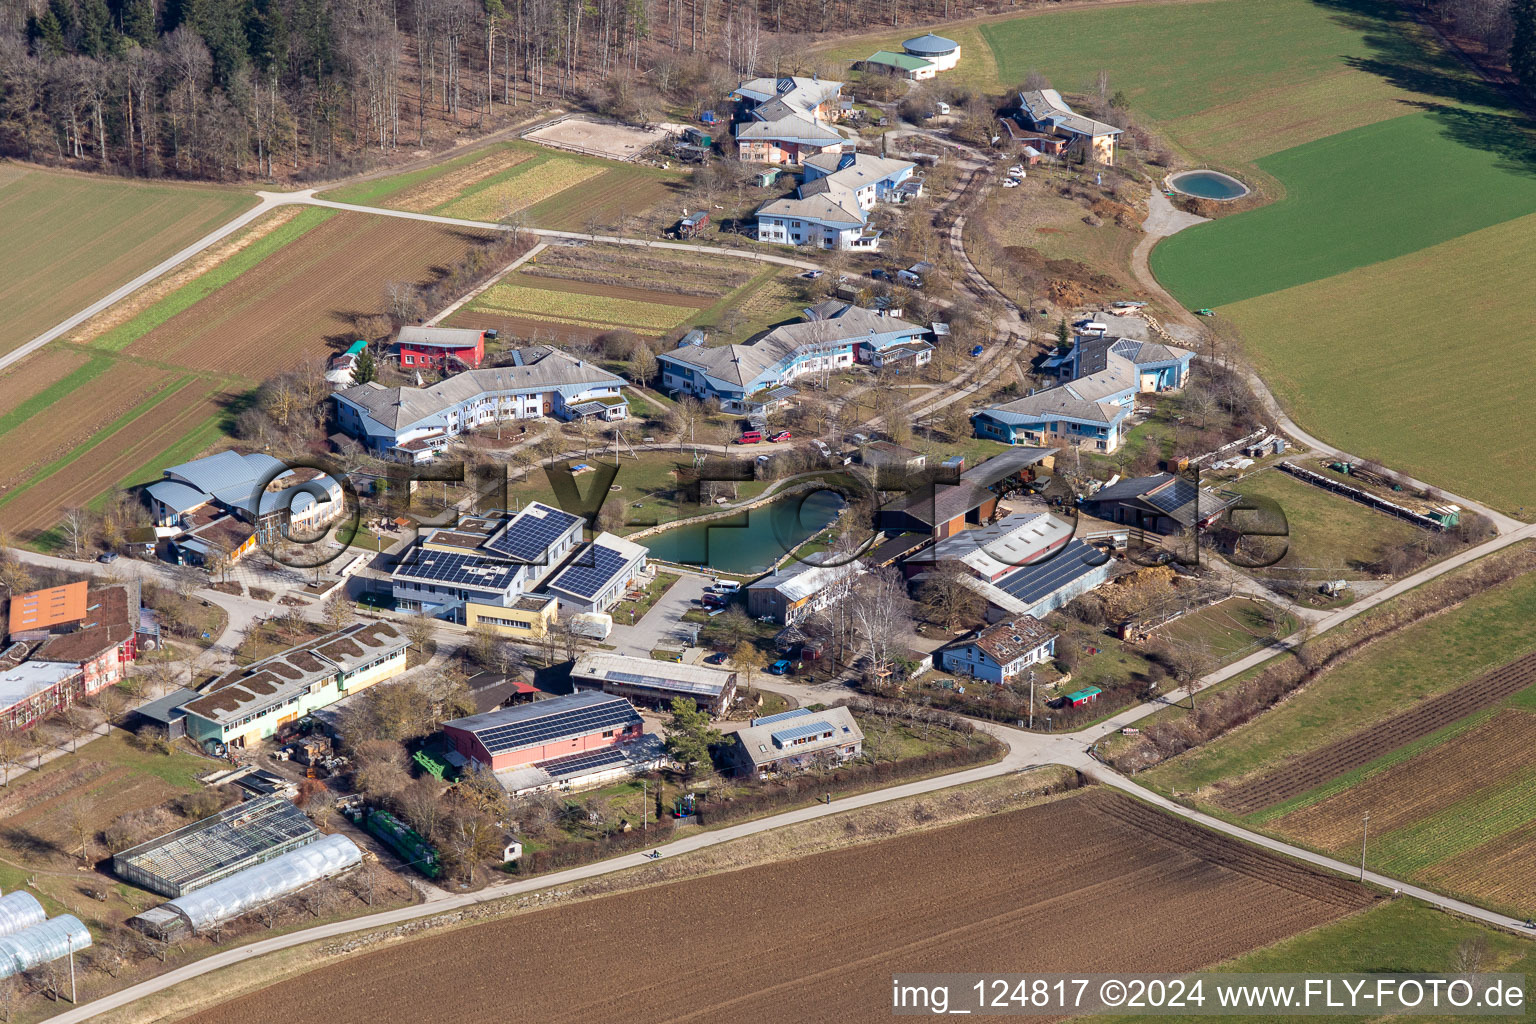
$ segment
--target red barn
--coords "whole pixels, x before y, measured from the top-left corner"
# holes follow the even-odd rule
[[[401,367],[405,369],[428,367],[478,369],[483,362],[485,353],[484,345],[485,332],[472,329],[457,329],[421,326],[402,327],[397,340],[397,349]]]
[[[447,722],[442,728],[445,736],[464,757],[496,771],[544,762],[572,754],[608,747],[641,738],[644,722],[627,699],[593,690],[510,707]]]

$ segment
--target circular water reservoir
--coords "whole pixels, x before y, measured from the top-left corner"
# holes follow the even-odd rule
[[[1219,201],[1226,201],[1240,198],[1250,191],[1244,184],[1232,176],[1212,170],[1197,170],[1174,175],[1170,180],[1170,185],[1175,190],[1194,197]]]

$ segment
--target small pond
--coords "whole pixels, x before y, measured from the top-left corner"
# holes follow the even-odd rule
[[[1170,184],[1175,190],[1194,197],[1220,201],[1237,199],[1247,194],[1249,190],[1243,183],[1229,175],[1210,170],[1198,170],[1174,175],[1170,180]]]
[[[841,496],[829,490],[790,495],[733,517],[676,527],[638,541],[656,558],[682,564],[706,565],[719,571],[738,574],[763,572],[787,552],[811,537],[831,523],[845,504]]]

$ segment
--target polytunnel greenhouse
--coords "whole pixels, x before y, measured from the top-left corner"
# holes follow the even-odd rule
[[[46,919],[46,913],[37,899],[27,892],[18,890],[0,897],[0,936],[11,935],[42,922]]]
[[[27,927],[13,934],[0,936],[0,977],[7,977],[21,973],[46,962],[58,959],[92,946],[90,932],[76,916],[66,914]]]
[[[163,909],[174,912],[195,931],[201,931],[359,864],[362,858],[361,850],[346,836],[328,835],[315,842],[188,893],[164,904]]]

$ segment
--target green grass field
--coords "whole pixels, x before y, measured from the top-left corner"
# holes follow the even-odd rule
[[[1218,663],[1225,664],[1251,653],[1270,638],[1287,635],[1296,628],[1296,621],[1273,606],[1247,597],[1235,597],[1184,616],[1160,628],[1156,635],[1177,646],[1197,644],[1209,650]]]
[[[1477,595],[1456,608],[1423,621],[1376,642],[1350,660],[1330,670],[1278,706],[1213,741],[1139,775],[1138,779],[1162,791],[1191,791],[1221,780],[1232,781],[1262,769],[1272,768],[1295,755],[1314,749],[1397,713],[1417,701],[1452,688],[1510,660],[1536,645],[1536,577],[1526,576]]]
[[[1536,974],[1536,945],[1522,937],[1448,914],[1408,897],[1383,901],[1372,908],[1213,966],[1212,971],[1249,973],[1364,972],[1387,974],[1457,971],[1457,950],[1465,941],[1478,938],[1487,950],[1480,970]],[[1124,1015],[1098,1018],[1108,1024],[1191,1024],[1209,1017],[1166,1015]],[[1272,1016],[1227,1016],[1222,1019],[1237,1022],[1273,1021]],[[1460,1019],[1423,1016],[1414,1018],[1421,1021]],[[1330,1019],[1367,1019],[1376,1015],[1359,1018],[1336,1016]]]
[[[1226,310],[1243,328],[1244,340],[1270,386],[1298,420],[1343,449],[1378,459],[1456,492],[1486,498],[1507,514],[1536,510],[1536,479],[1527,470],[1536,456],[1536,444],[1525,434],[1499,429],[1499,425],[1522,421],[1536,412],[1536,405],[1518,369],[1536,344],[1536,325],[1526,313],[1528,282],[1525,255],[1536,245],[1536,217],[1527,215],[1409,255],[1313,283],[1248,300]],[[1433,400],[1403,400],[1422,395],[1427,381],[1433,381]],[[1327,317],[1297,316],[1297,310],[1327,310]],[[1476,338],[1477,357],[1467,358],[1471,338]],[[1401,324],[1404,329],[1383,331],[1383,323]]]
[[[1273,575],[1289,579],[1325,579],[1359,572],[1361,567],[1377,561],[1393,548],[1404,546],[1424,536],[1424,530],[1271,469],[1229,485],[1230,489],[1254,498],[1266,498],[1277,503],[1286,516],[1287,551],[1274,566],[1286,572],[1272,571]]]
[[[1419,250],[1536,211],[1536,177],[1478,139],[1471,144],[1455,135],[1442,116],[1426,113],[1397,118],[1319,140],[1263,159],[1258,165],[1285,184],[1286,199],[1245,213],[1189,228],[1154,248],[1151,264],[1160,282],[1187,305],[1217,307],[1329,277]]]
[[[133,182],[37,169],[0,162],[0,268],[0,307],[6,310],[5,326],[0,329],[0,352],[13,349],[253,206],[256,197],[233,190]]]

